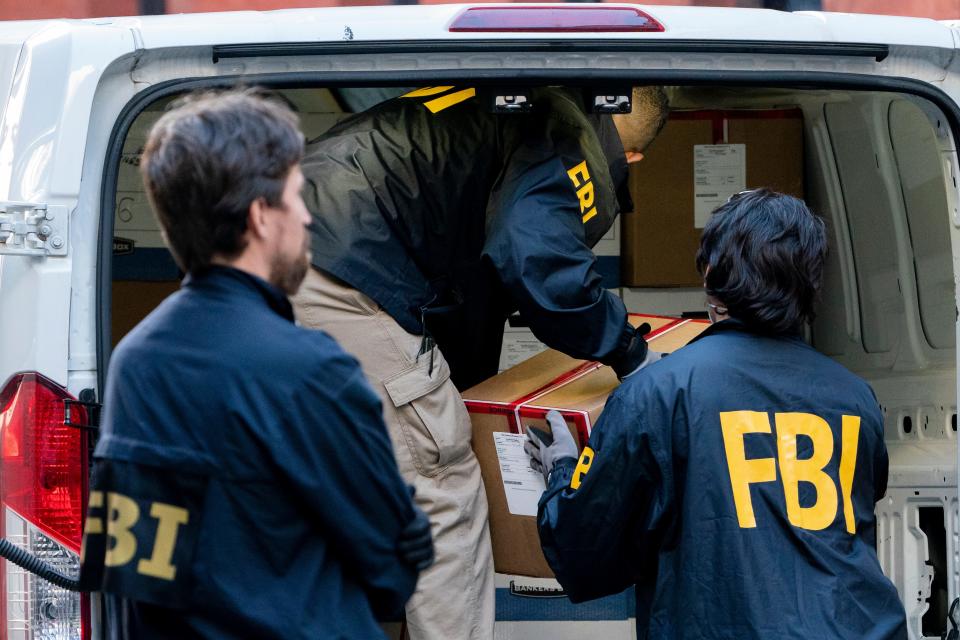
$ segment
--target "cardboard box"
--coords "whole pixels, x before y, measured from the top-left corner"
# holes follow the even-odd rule
[[[634,287],[678,287],[703,285],[694,261],[703,227],[711,211],[736,193],[748,189],[766,187],[803,198],[803,122],[801,109],[705,111],[673,111],[664,129],[645,152],[644,160],[631,166],[630,184],[635,210],[622,216],[621,285]]]
[[[560,410],[582,449],[611,392],[620,383],[612,369],[599,363],[577,360],[554,350],[547,350],[496,376],[462,393],[473,424],[473,447],[480,463],[488,502],[496,572],[535,577],[554,577],[540,549],[535,513],[539,492],[532,489],[529,483],[539,480],[542,492],[542,476],[529,469],[529,461],[516,450],[524,427],[530,425],[549,430],[544,418],[550,409]],[[669,352],[686,344],[710,324],[704,320],[685,320],[661,316],[631,315],[630,320],[636,327],[646,321],[652,328],[647,338],[653,350]],[[511,514],[511,504],[514,512],[526,510],[527,515]]]
[[[501,373],[540,353],[549,348],[537,338],[527,323],[518,313],[514,313],[505,320],[498,372]]]
[[[148,314],[154,309],[167,297],[179,289],[180,281],[161,281],[157,282],[141,281],[114,280],[112,284],[111,337],[113,347]]]

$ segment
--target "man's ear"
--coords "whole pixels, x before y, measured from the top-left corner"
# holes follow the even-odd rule
[[[627,163],[630,164],[635,163],[640,161],[644,158],[644,154],[640,152],[632,151],[625,151]]]
[[[269,235],[268,220],[268,207],[265,199],[261,197],[252,201],[248,209],[247,232],[258,238],[264,238]]]

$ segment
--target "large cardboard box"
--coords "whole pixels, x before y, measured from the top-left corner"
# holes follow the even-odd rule
[[[480,464],[488,502],[496,572],[535,577],[554,577],[540,549],[536,520],[536,505],[543,488],[542,476],[529,468],[529,460],[522,451],[522,435],[526,426],[531,425],[549,430],[544,418],[550,409],[560,410],[582,449],[610,394],[620,384],[613,370],[599,363],[577,360],[553,350],[547,350],[462,393],[473,424],[473,447]],[[709,325],[708,321],[655,316],[631,315],[630,320],[637,326],[645,322],[652,326],[647,338],[653,350],[669,352],[686,344]]]
[[[645,152],[643,161],[631,165],[630,184],[635,210],[622,216],[621,280],[622,286],[645,287],[665,287],[700,286],[702,281],[695,268],[694,259],[702,230],[711,211],[736,193],[748,189],[766,187],[803,198],[803,122],[801,109],[702,111],[672,111],[664,129]]]
[[[180,281],[151,281],[113,280],[112,285],[111,338],[113,347],[167,297],[178,290],[180,286]]]

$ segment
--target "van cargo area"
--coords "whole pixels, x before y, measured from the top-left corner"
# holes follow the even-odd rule
[[[905,603],[911,638],[939,638],[947,629],[947,607],[960,592],[957,474],[956,287],[960,250],[958,225],[955,142],[948,115],[930,101],[909,93],[833,87],[679,85],[666,79],[673,114],[666,130],[631,171],[635,211],[624,214],[595,250],[606,285],[619,292],[630,312],[670,315],[704,311],[704,301],[693,266],[697,240],[709,210],[739,190],[768,186],[803,197],[827,222],[831,244],[822,302],[805,338],[821,351],[869,381],[882,405],[890,464],[888,495],[877,506],[879,560]],[[114,196],[112,288],[102,299],[109,300],[111,324],[100,329],[113,345],[177,286],[181,275],[164,246],[144,193],[137,166],[147,132],[174,95],[167,95],[142,109],[125,133],[114,182],[103,187]],[[498,638],[634,638],[632,595],[618,596],[576,607],[557,595],[554,582],[498,574]],[[305,86],[273,89],[297,111],[308,141],[349,114],[405,91],[396,87]],[[544,349],[518,317],[506,324],[501,366],[502,370]],[[469,78],[444,84],[473,86]]]

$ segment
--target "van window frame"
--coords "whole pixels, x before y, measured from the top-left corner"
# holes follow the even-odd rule
[[[960,107],[945,91],[924,81],[911,78],[829,72],[796,71],[674,70],[588,70],[589,78],[577,78],[578,69],[499,69],[434,70],[405,72],[400,76],[395,72],[298,72],[255,74],[237,74],[175,79],[155,84],[134,95],[122,109],[111,132],[101,182],[99,239],[97,248],[96,335],[97,385],[103,395],[111,349],[109,332],[111,317],[112,244],[117,183],[122,149],[130,128],[140,113],[162,98],[200,89],[225,89],[239,84],[275,89],[322,87],[378,87],[467,82],[477,86],[512,86],[549,83],[586,87],[613,83],[619,85],[652,84],[664,85],[761,87],[806,90],[829,89],[855,91],[881,91],[913,95],[929,101],[938,107],[947,119],[955,147],[960,143]],[[354,47],[337,45],[324,52],[330,54],[355,53]],[[522,42],[516,42],[498,49],[505,53],[522,49]]]

